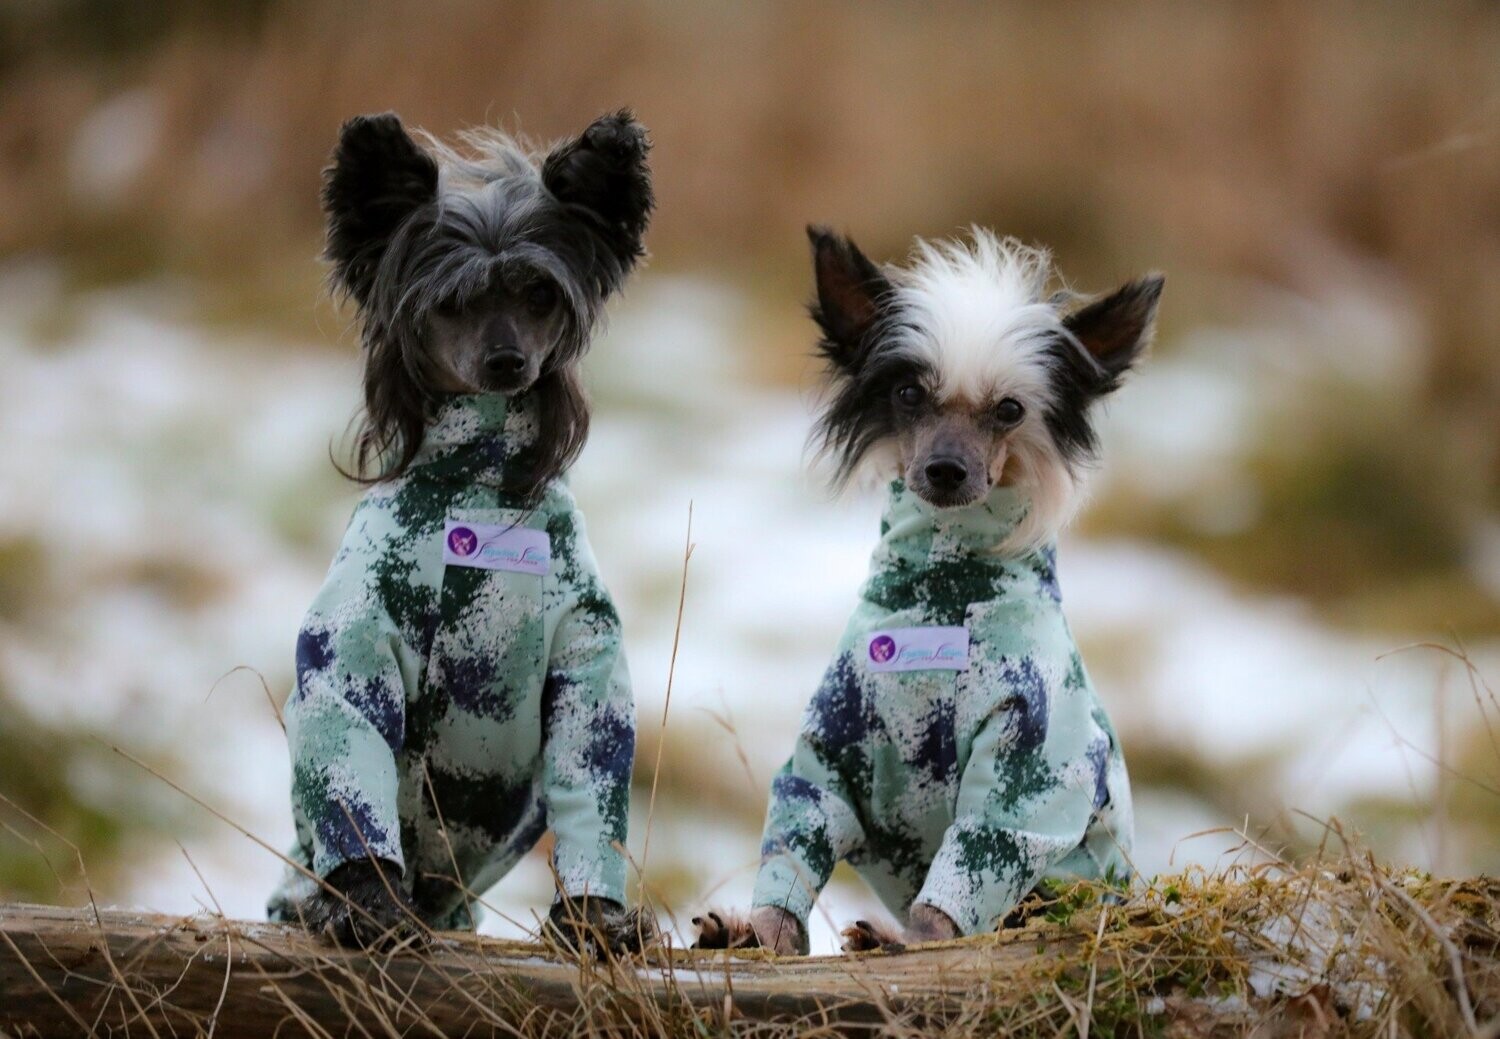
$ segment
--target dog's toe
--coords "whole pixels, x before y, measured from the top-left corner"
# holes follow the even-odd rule
[[[859,920],[844,929],[841,933],[843,940],[842,950],[846,953],[854,953],[881,950],[888,952],[897,952],[904,951],[905,945],[900,937],[882,927],[865,920]]]
[[[701,916],[693,918],[692,923],[700,929],[693,948],[702,949],[758,948],[759,943],[753,928],[748,919],[734,914],[722,914],[710,909]]]

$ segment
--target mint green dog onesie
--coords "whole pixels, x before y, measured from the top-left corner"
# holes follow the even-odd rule
[[[625,845],[636,720],[616,611],[598,573],[579,512],[567,487],[556,481],[530,510],[501,489],[536,433],[530,399],[473,394],[443,404],[407,474],[372,487],[357,506],[319,595],[306,616],[298,641],[296,686],[284,712],[293,766],[292,796],[297,836],[290,858],[322,878],[346,861],[374,856],[401,866],[401,883],[423,921],[433,928],[472,927],[477,914],[472,900],[504,875],[550,830],[556,838],[551,857],[562,895],[625,901]],[[292,869],[268,907],[272,919],[295,920],[295,907],[316,885]]]
[[[896,481],[892,486],[869,576],[831,665],[806,710],[794,751],[773,782],[753,905],[783,907],[804,924],[837,861],[848,860],[899,919],[914,901],[941,910],[967,935],[991,931],[1043,878],[1124,878],[1132,836],[1131,794],[1120,746],[1063,616],[1052,547],[1018,558],[1001,558],[989,551],[1015,529],[1028,507],[1016,491],[1000,487],[969,507],[936,509]]]

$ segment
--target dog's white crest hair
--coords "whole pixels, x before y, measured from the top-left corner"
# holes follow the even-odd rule
[[[998,388],[1046,393],[1046,363],[1043,354],[1050,338],[1062,332],[1061,317],[1047,301],[1047,287],[1053,274],[1049,252],[974,227],[968,240],[933,242],[919,239],[914,245],[911,265],[894,273],[894,297],[902,324],[898,334],[901,347],[929,364],[939,374],[938,399],[982,400]]]
[[[1053,540],[1075,513],[1082,495],[1082,482],[1061,455],[1045,421],[1054,403],[1052,351],[1060,339],[1070,339],[1055,298],[1048,290],[1055,277],[1049,252],[974,226],[966,239],[915,242],[909,266],[888,270],[893,286],[893,346],[924,362],[936,375],[935,395],[942,401],[957,399],[977,403],[1013,396],[1027,408],[1025,418],[1009,439],[1011,476],[1031,501],[1026,518],[995,551],[1021,555]]]

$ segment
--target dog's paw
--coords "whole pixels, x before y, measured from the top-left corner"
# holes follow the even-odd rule
[[[609,950],[617,954],[634,955],[659,942],[660,934],[655,917],[640,906],[611,913],[605,913],[599,926]]]
[[[629,955],[638,953],[660,938],[655,918],[640,908],[627,909],[610,900],[595,898],[563,898],[554,903],[544,928],[544,937],[575,953],[585,953],[602,960],[611,955]]]
[[[701,916],[692,918],[692,923],[700,929],[692,948],[710,950],[717,949],[758,948],[760,943],[748,917],[732,913],[709,910]]]
[[[320,890],[299,904],[296,915],[306,929],[329,939],[340,946],[384,951],[400,944],[425,941],[425,933],[413,906],[400,885],[399,870],[392,864],[359,860],[342,864],[326,878],[327,889]]]
[[[881,925],[874,924],[865,920],[858,920],[842,930],[841,935],[843,940],[842,949],[844,953],[854,953],[875,951],[898,952],[905,951],[905,943],[901,936]]]
[[[780,956],[806,955],[807,945],[804,928],[794,915],[774,905],[754,908],[748,916],[710,911],[692,921],[700,930],[693,949],[764,949]]]

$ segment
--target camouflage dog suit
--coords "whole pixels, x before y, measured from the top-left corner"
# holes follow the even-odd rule
[[[634,752],[634,711],[615,608],[598,574],[571,492],[555,481],[531,511],[502,490],[536,433],[533,405],[526,396],[473,395],[443,403],[409,472],[372,488],[360,502],[298,638],[296,687],[284,712],[293,766],[292,799],[298,839],[289,857],[322,877],[350,859],[377,856],[402,866],[404,885],[427,924],[440,928],[474,926],[472,899],[508,872],[550,827],[555,837],[552,860],[563,894],[624,901],[628,798]],[[268,907],[272,919],[287,919],[315,885],[291,870]]]
[[[793,754],[773,782],[753,904],[782,906],[804,922],[839,859],[848,860],[899,918],[914,901],[940,909],[967,935],[990,931],[1041,879],[1125,876],[1132,831],[1131,799],[1124,762],[1112,727],[1090,682],[1062,612],[1051,547],[1016,560],[990,553],[1025,515],[1025,500],[1005,487],[969,507],[939,511],[897,482],[893,486],[868,580],[832,664],[807,709]]]

